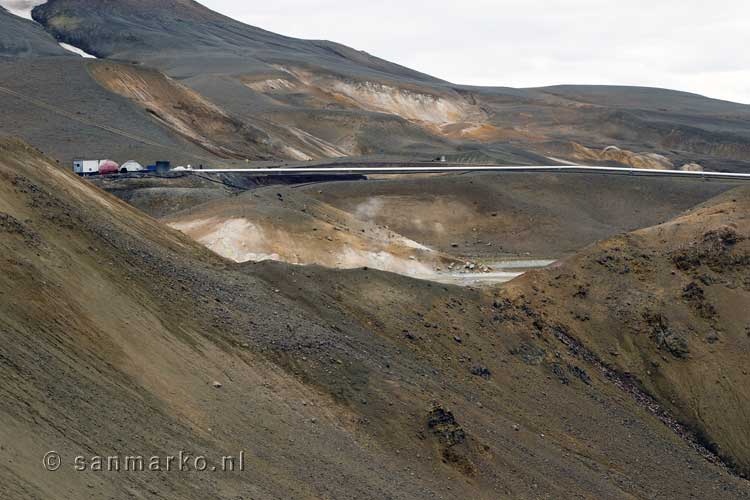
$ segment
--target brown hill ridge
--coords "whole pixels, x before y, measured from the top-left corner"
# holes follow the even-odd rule
[[[503,294],[508,304],[521,304],[538,313],[539,329],[546,335],[561,335],[581,346],[600,363],[650,394],[680,422],[693,432],[701,444],[719,455],[743,475],[750,474],[750,429],[748,425],[750,374],[746,361],[750,352],[750,236],[750,188],[740,188],[724,194],[665,224],[624,235],[591,246],[556,269],[533,273],[513,283]]]
[[[232,264],[51,163],[21,142],[0,142],[0,402],[2,460],[0,464],[0,495],[4,498],[161,497],[193,499],[216,498],[531,498],[579,495],[600,498],[667,497],[748,497],[749,485],[701,457],[692,446],[598,370],[597,366],[526,321],[504,313],[503,302],[481,293],[363,269],[344,272],[270,264]],[[70,463],[74,455],[172,455],[181,450],[217,457],[247,451],[247,468],[243,473],[177,474],[74,472]],[[705,350],[699,337],[687,339],[688,359],[678,357],[644,335],[669,378],[673,367],[694,366],[691,357]],[[722,347],[724,341],[738,340],[734,324],[729,321],[714,348],[726,371],[738,365],[740,351]],[[708,422],[705,431],[721,445],[721,454],[743,464],[742,446]],[[712,270],[714,278],[740,280],[747,268],[734,266],[746,243],[722,236],[720,245],[731,245],[730,274]],[[51,449],[63,454],[63,468],[55,473],[40,471],[41,457]],[[727,262],[696,245],[695,250],[705,264],[722,270]],[[703,234],[712,228],[715,208],[693,215]],[[519,318],[537,306],[551,307],[530,288],[524,295],[535,303],[518,309]],[[693,305],[701,300],[680,281],[673,292]],[[737,235],[745,235],[744,200],[734,213]],[[706,379],[696,397],[719,395]],[[722,402],[732,422],[742,403]],[[514,286],[517,292],[547,274],[541,273]],[[661,313],[675,330],[681,325],[667,309]],[[623,362],[638,358],[619,345]],[[673,411],[684,407],[677,392]],[[707,300],[713,300],[712,289],[703,284]],[[714,303],[724,325],[724,308]],[[601,348],[592,336],[590,350]],[[711,325],[710,315],[697,326]]]

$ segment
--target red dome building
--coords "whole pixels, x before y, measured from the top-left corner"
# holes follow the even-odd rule
[[[111,160],[102,160],[99,165],[99,174],[102,175],[117,174],[119,171],[119,164]]]

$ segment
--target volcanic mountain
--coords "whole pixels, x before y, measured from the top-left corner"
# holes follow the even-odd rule
[[[36,26],[12,14],[7,10],[0,8],[0,57],[6,58],[11,57],[15,58],[55,56],[71,55],[58,45],[44,30],[41,26]]]
[[[15,61],[1,73],[14,75],[15,82],[0,82],[0,86],[19,84],[24,96],[76,114],[83,101],[104,105],[99,113],[81,123],[50,116],[58,134],[37,135],[25,125],[28,116],[13,112],[0,130],[12,131],[10,122],[22,125],[14,130],[62,161],[93,152],[94,146],[82,147],[76,155],[65,138],[110,126],[130,134],[127,115],[140,111],[138,128],[161,128],[158,134],[109,135],[103,144],[112,152],[123,152],[125,143],[135,140],[144,148],[137,159],[146,162],[160,156],[197,164],[252,159],[301,160],[368,155],[429,159],[442,154],[452,161],[530,164],[561,159],[565,161],[643,165],[643,159],[656,153],[665,159],[651,164],[660,167],[745,170],[750,150],[750,107],[680,92],[644,88],[565,86],[538,89],[482,88],[452,84],[332,42],[289,38],[232,20],[190,0],[107,0],[52,0],[36,7],[31,15],[49,34],[47,39],[36,24],[2,15],[3,32],[13,33],[13,40],[28,39],[41,48],[31,52],[5,43],[1,52]],[[75,83],[79,98],[65,95],[54,78],[15,65],[20,54],[44,56],[56,52],[55,41],[70,44],[104,60],[85,62],[68,59],[69,73],[85,71]],[[117,102],[125,116],[107,107],[108,102]],[[55,64],[37,56],[33,64],[45,66]],[[602,153],[609,146],[617,146],[623,154]],[[193,146],[170,149],[184,140]],[[21,99],[3,95],[3,101]]]

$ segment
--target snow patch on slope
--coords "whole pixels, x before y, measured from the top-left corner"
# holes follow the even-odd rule
[[[32,16],[32,12],[35,7],[47,3],[47,0],[0,0],[0,5],[8,11],[13,14],[24,19],[33,20]]]
[[[47,0],[0,0],[0,6],[12,14],[25,19],[33,21],[32,12],[34,8],[47,3]],[[96,57],[86,52],[81,49],[65,43],[58,43],[64,49],[85,58],[91,58],[95,59]]]
[[[86,58],[96,59],[96,57],[84,51],[83,50],[72,45],[60,42],[59,45],[64,49],[81,56],[81,57]]]

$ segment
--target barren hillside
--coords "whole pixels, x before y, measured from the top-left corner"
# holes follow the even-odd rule
[[[264,179],[236,175],[216,176],[190,175],[161,179],[100,179],[96,184],[151,215],[179,225],[203,221],[187,233],[206,236],[219,232],[218,221],[242,219],[262,228],[267,237],[234,238],[237,244],[241,242],[245,252],[266,256],[275,254],[280,261],[315,263],[332,267],[342,267],[342,245],[354,244],[354,248],[381,244],[397,236],[439,252],[489,262],[506,258],[526,258],[557,259],[571,254],[596,241],[624,232],[660,223],[739,184],[695,179],[668,179],[616,176],[518,173],[514,174],[479,174],[389,178],[365,181],[314,182],[295,186],[263,186]]]
[[[529,173],[348,177],[206,174],[204,167],[410,164],[445,159],[448,164],[507,164],[592,163],[643,168],[750,172],[750,107],[663,89],[593,86],[533,88],[470,87],[441,80],[334,42],[291,38],[232,20],[192,0],[0,0],[0,499],[425,499],[749,499],[750,491],[750,189],[739,182],[625,175]],[[138,173],[82,178],[70,172],[70,160],[83,158],[199,166],[168,173]],[[533,260],[557,262],[500,286],[494,281],[460,287],[429,281],[444,272],[490,274],[492,264],[510,260],[520,270]],[[145,470],[92,470],[98,459],[128,466],[128,457],[144,457]],[[187,470],[164,470],[164,464],[187,453]],[[53,452],[61,458],[58,471],[41,466]],[[235,470],[221,471],[223,456],[233,456]],[[82,49],[98,59],[78,57]]]
[[[750,373],[744,361],[750,352],[750,237],[750,189],[738,188],[708,202],[669,222],[593,245],[554,270],[532,273],[516,282],[504,293],[509,309],[523,304],[537,320],[541,334],[567,338],[583,348],[579,353],[628,378],[631,384],[646,391],[695,433],[701,443],[717,453],[744,475],[750,474],[750,442],[748,438],[748,383]]]
[[[468,257],[492,258],[529,255],[541,258],[558,258],[569,255],[594,242],[620,233],[660,223],[691,207],[731,188],[738,184],[678,179],[637,178],[625,176],[520,174],[491,174],[451,175],[426,178],[402,178],[364,182],[325,183],[300,188],[314,198],[350,213],[363,220],[386,226],[403,235],[435,249]]]
[[[272,260],[303,265],[316,264],[335,269],[349,269],[366,267],[416,276],[430,276],[439,268],[462,263],[446,254],[434,250],[381,226],[316,200],[293,188],[271,187],[250,192],[224,200],[210,202],[163,219],[166,224],[181,231],[218,254],[237,262]]]
[[[278,265],[231,264],[107,194],[58,169],[22,143],[4,141],[0,157],[0,239],[3,272],[0,276],[0,360],[3,459],[0,469],[2,497],[13,498],[157,496],[188,498],[321,498],[533,498],[581,493],[599,498],[714,496],[718,488],[726,498],[747,496],[749,486],[700,456],[693,447],[588,362],[532,329],[519,328],[491,296],[371,271],[338,272]],[[247,451],[249,465],[244,473],[176,474],[73,472],[71,455],[174,454],[181,449],[214,457]],[[39,471],[41,457],[54,449],[67,460],[57,473]]]

